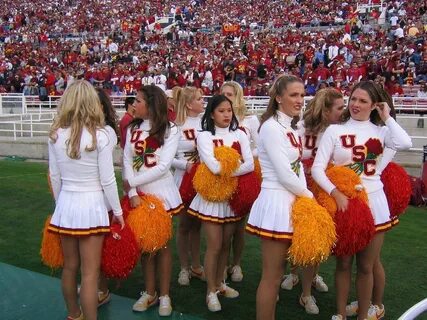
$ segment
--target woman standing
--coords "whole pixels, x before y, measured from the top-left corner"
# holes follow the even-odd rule
[[[220,92],[232,101],[233,110],[239,123],[239,129],[246,133],[251,143],[251,148],[253,156],[257,156],[258,135],[259,121],[256,115],[249,115],[248,116],[244,98],[243,90],[239,83],[232,81],[228,81],[223,84]],[[244,228],[246,219],[241,219],[237,224],[236,230],[232,238],[233,260],[231,266],[227,268],[225,275],[228,276],[229,273],[233,282],[241,282],[243,279],[243,274],[241,266],[241,259],[244,246]]]
[[[218,293],[228,298],[237,298],[239,293],[226,285],[223,278],[229,251],[231,236],[235,232],[236,224],[242,217],[236,217],[227,201],[221,202],[211,202],[204,199],[198,193],[191,204],[188,212],[201,220],[206,234],[207,244],[204,263],[207,285],[206,303],[210,311],[215,312],[222,310],[217,295]],[[240,145],[242,159],[239,168],[233,173],[236,177],[253,171],[254,165],[248,138],[241,130],[237,130],[238,123],[233,111],[231,101],[223,95],[215,95],[209,102],[202,119],[202,130],[197,139],[197,149],[199,153],[201,163],[205,164],[214,175],[220,175],[221,165],[214,155],[214,148],[222,146],[231,147],[236,144]]]
[[[256,303],[258,320],[275,319],[275,310],[280,281],[285,269],[285,261],[293,232],[291,217],[291,209],[297,195],[313,198],[312,194],[307,188],[304,173],[301,163],[302,145],[294,124],[302,109],[305,92],[303,83],[299,78],[292,76],[279,76],[270,90],[270,101],[266,112],[262,115],[259,136],[258,154],[261,166],[263,179],[259,196],[252,207],[246,229],[250,233],[260,237],[262,244],[262,276],[258,287]]]
[[[317,92],[315,96],[310,102],[303,116],[303,120],[299,129],[299,133],[302,138],[303,146],[303,151],[302,160],[314,160],[316,152],[319,146],[319,142],[326,128],[332,124],[337,124],[341,122],[345,106],[343,96],[338,90],[331,88],[327,88]],[[315,298],[311,294],[312,287],[321,292],[328,292],[328,287],[322,277],[318,274],[319,266],[307,267],[302,268],[302,294],[300,298],[300,303],[305,309],[308,314],[319,314],[319,308],[317,307]],[[297,272],[298,266],[291,266],[291,273],[285,276],[281,286],[284,289],[291,290],[299,280]],[[310,168],[305,168],[306,174],[310,174]]]
[[[49,136],[49,171],[56,205],[49,230],[60,234],[64,260],[64,265],[62,277],[62,289],[68,312],[68,319],[84,319],[97,319],[98,293],[98,281],[100,270],[102,246],[105,234],[109,232],[109,221],[107,209],[104,199],[104,193],[113,211],[113,221],[119,222],[123,228],[124,224],[118,194],[113,165],[112,151],[110,147],[110,135],[104,127],[104,114],[97,93],[90,83],[83,80],[75,81],[64,93],[58,107],[59,113],[52,125]],[[81,266],[81,285],[80,298],[82,309],[78,306],[77,291],[77,275],[80,264]]]
[[[143,86],[138,92],[134,104],[135,110],[134,119],[129,126],[124,153],[124,165],[125,175],[124,188],[130,199],[131,207],[135,208],[139,206],[140,202],[138,191],[148,194],[153,194],[162,200],[166,210],[172,215],[182,211],[182,201],[170,170],[174,158],[177,150],[179,138],[179,130],[176,125],[168,121],[167,114],[167,100],[163,90],[154,85]],[[145,311],[160,300],[159,316],[169,316],[172,312],[171,300],[169,295],[172,260],[171,249],[168,245],[153,254],[146,254],[142,256],[142,264],[144,271],[144,282],[146,287],[145,291],[141,292],[141,296],[133,306],[133,310],[139,312]],[[156,292],[156,266],[160,281],[160,297]]]
[[[180,127],[181,131],[177,153],[171,165],[175,168],[174,177],[177,186],[180,187],[185,172],[190,172],[195,162],[198,162],[198,155],[196,145],[196,140],[198,135],[201,130],[201,119],[200,114],[204,111],[203,102],[203,96],[201,90],[194,87],[177,88],[177,101],[175,109],[177,110],[176,124]],[[183,286],[188,286],[190,283],[190,278],[195,277],[200,279],[204,279],[204,275],[203,268],[200,263],[200,220],[188,214],[185,209],[179,216],[179,222],[177,238],[177,245],[181,268],[178,279],[178,283]],[[189,251],[191,256],[191,265],[189,265]]]
[[[344,118],[346,122],[341,125],[333,125],[327,128],[320,143],[312,169],[313,178],[323,190],[332,196],[336,200],[338,210],[345,211],[348,205],[348,198],[333,185],[326,175],[325,171],[330,160],[336,165],[350,166],[361,177],[362,183],[367,193],[377,232],[372,241],[362,250],[356,254],[357,264],[357,273],[356,284],[358,300],[358,319],[377,319],[377,315],[368,315],[373,287],[373,270],[374,262],[378,259],[384,238],[384,232],[392,226],[387,202],[377,168],[377,164],[385,147],[397,150],[404,150],[410,148],[412,144],[409,136],[390,115],[391,109],[387,102],[383,98],[383,89],[372,82],[360,82],[353,89],[350,96],[348,109],[344,112]],[[348,294],[350,287],[353,256],[337,257],[337,263],[335,277],[337,296],[337,314],[331,318],[335,320],[345,319]]]

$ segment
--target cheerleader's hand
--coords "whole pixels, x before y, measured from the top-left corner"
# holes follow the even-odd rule
[[[132,208],[135,208],[139,206],[140,204],[140,197],[137,195],[130,198],[130,204]]]
[[[128,180],[123,180],[123,189],[126,193],[130,193],[129,192],[131,188],[129,184]]]
[[[124,220],[123,215],[118,216],[114,215],[113,214],[112,223],[119,223],[121,226],[121,230],[123,230],[123,229],[125,225],[125,224]]]
[[[348,207],[348,199],[346,195],[345,195],[336,188],[331,192],[331,196],[335,199],[337,206],[337,210],[340,211],[346,211]]]
[[[376,108],[381,119],[384,123],[387,121],[390,116],[390,108],[387,102],[379,102],[375,104],[375,108]]]

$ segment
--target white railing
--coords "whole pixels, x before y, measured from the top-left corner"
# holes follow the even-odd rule
[[[417,317],[427,312],[427,298],[426,298],[413,306],[404,313],[398,320],[413,320],[417,319]]]

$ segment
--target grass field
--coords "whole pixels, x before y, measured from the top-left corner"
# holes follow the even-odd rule
[[[15,161],[0,160],[0,261],[9,264],[60,278],[60,271],[53,272],[41,264],[39,254],[41,232],[46,216],[54,211],[54,203],[48,190],[46,177],[48,164]],[[409,208],[398,226],[387,234],[382,253],[382,260],[386,270],[387,280],[385,295],[386,319],[397,319],[406,309],[427,296],[427,210],[423,208]],[[208,312],[204,302],[205,284],[197,280],[192,280],[190,287],[179,287],[176,281],[179,270],[178,258],[174,247],[174,265],[171,292],[174,310],[208,319],[255,319],[255,295],[260,276],[261,264],[259,239],[248,235],[243,259],[244,281],[239,284],[232,284],[241,294],[239,298],[234,300],[221,300],[224,311],[214,314]],[[334,259],[330,258],[328,262],[321,266],[321,273],[330,288],[329,293],[314,293],[321,313],[316,316],[306,315],[304,311],[298,304],[298,298],[301,290],[299,286],[291,291],[281,291],[277,314],[277,319],[329,319],[334,312],[335,296],[333,281]],[[118,284],[112,283],[111,288],[114,293],[136,299],[143,285],[141,273],[139,265],[127,280]],[[350,299],[356,297],[353,290]],[[426,315],[418,319],[427,319]]]

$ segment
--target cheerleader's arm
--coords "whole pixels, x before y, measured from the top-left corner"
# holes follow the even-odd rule
[[[128,180],[134,176],[133,163],[133,157],[132,144],[130,143],[131,137],[131,130],[128,126],[126,137],[126,141],[123,154],[123,162],[124,180]],[[131,187],[131,188],[128,193],[128,197],[131,198],[138,195],[137,190],[135,187]]]
[[[260,124],[260,123],[257,116],[254,115],[251,119],[250,124],[250,128],[249,128],[252,141],[253,141],[254,148],[252,151],[252,155],[255,157],[259,156],[258,155],[258,149],[257,149],[259,142],[259,136],[258,131]]]
[[[390,116],[385,122],[388,132],[385,137],[385,146],[397,151],[402,150],[406,150],[412,147],[412,142],[410,137],[404,129]]]
[[[240,143],[243,160],[243,161],[239,167],[233,174],[232,176],[240,176],[248,173],[253,171],[254,169],[254,161],[251,150],[248,136],[242,131],[241,130],[237,130],[237,134],[239,135],[239,143]]]
[[[385,147],[383,154],[379,163],[377,166],[376,170],[377,174],[381,175],[382,172],[393,159],[396,153],[396,151],[387,147]]]
[[[303,181],[302,182],[291,168],[288,149],[293,148],[287,141],[283,133],[272,126],[265,125],[262,128],[262,134],[260,134],[260,139],[273,166],[277,175],[279,182],[289,191],[298,196],[304,196],[312,198],[313,196],[311,192],[307,188]]]
[[[319,147],[317,151],[311,171],[312,176],[315,181],[323,190],[329,194],[333,191],[336,187],[329,179],[326,174],[326,169],[331,158],[334,150],[334,146],[335,142],[332,127],[326,128],[326,130],[322,138],[319,143]]]
[[[98,168],[99,172],[100,182],[104,191],[106,198],[112,209],[115,216],[122,216],[122,211],[118,195],[118,190],[115,175],[113,161],[113,155],[110,141],[111,140],[106,131],[100,131],[97,137],[98,161]]]
[[[172,162],[172,167],[176,169],[185,170],[186,170],[188,162],[188,161],[184,159],[180,159],[174,158]]]
[[[53,144],[55,143],[53,141],[49,139],[48,145],[49,159],[49,176],[51,184],[52,191],[55,201],[57,200],[61,189],[61,177],[59,169]]]
[[[220,162],[215,158],[214,153],[214,146],[211,137],[211,133],[207,131],[203,131],[198,135],[197,140],[197,148],[201,162],[205,163],[211,172],[216,175],[219,175],[221,167]]]
[[[159,159],[155,166],[149,169],[144,171],[137,175],[129,178],[128,181],[130,186],[133,187],[150,183],[160,178],[170,170],[172,163],[177,151],[180,135],[180,130],[175,126],[170,129],[169,136],[165,140],[163,145],[159,153]]]

